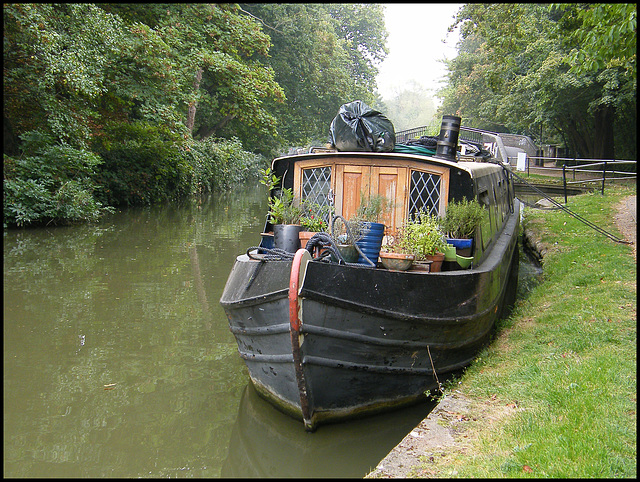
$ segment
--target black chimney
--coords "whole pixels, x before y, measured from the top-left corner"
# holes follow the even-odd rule
[[[435,157],[456,162],[456,157],[457,149],[461,118],[457,116],[449,115],[445,115],[442,119],[441,130],[437,142],[436,154]]]

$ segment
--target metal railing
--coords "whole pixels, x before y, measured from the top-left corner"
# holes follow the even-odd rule
[[[604,195],[605,183],[633,179],[637,180],[637,161],[608,159],[589,159],[546,157],[530,156],[529,152],[536,147],[532,140],[528,136],[493,132],[470,127],[460,126],[459,139],[479,144],[489,151],[494,158],[504,163],[513,166],[518,166],[518,170],[526,170],[528,175],[532,167],[539,173],[558,171],[551,175],[562,176],[564,186],[574,184],[597,183],[601,184],[601,191]],[[437,136],[439,132],[439,126],[423,126],[396,132],[396,142],[401,143],[423,136]],[[519,155],[524,157],[525,164],[524,168],[520,169],[521,158],[509,156],[505,147],[517,147],[522,151]],[[623,165],[632,166],[630,170],[616,170],[615,167]],[[556,167],[545,166],[545,162],[555,161]],[[532,159],[534,166],[530,166]],[[557,167],[558,162],[563,165]]]
[[[404,130],[396,132],[396,143],[404,143],[411,139],[415,139],[424,136],[437,136],[439,132],[440,126],[423,126]]]
[[[605,184],[620,181],[637,180],[637,160],[593,159],[562,158],[550,157],[526,157],[523,169],[522,160],[518,161],[518,157],[508,157],[509,164],[513,166],[515,161],[518,170],[526,170],[529,176],[533,168],[535,174],[550,175],[557,177],[561,176],[565,187],[565,203],[567,198],[566,187],[573,184],[599,184],[601,192],[604,195]],[[616,166],[631,166],[631,170],[616,170]],[[555,161],[556,166],[546,166],[545,161]],[[532,167],[530,160],[535,160]],[[557,166],[559,162],[562,166]]]
[[[526,136],[512,134],[498,133],[470,127],[460,126],[459,140],[464,140],[478,144],[490,152],[492,156],[501,162],[506,163],[508,154],[505,146],[511,147],[522,144],[527,146],[534,143]],[[440,130],[440,126],[423,126],[396,132],[396,143],[403,143],[410,139],[414,139],[423,136],[438,136]]]
[[[404,143],[411,139],[415,139],[424,136],[431,136],[438,137],[440,130],[440,126],[433,125],[431,126],[423,126],[396,132],[396,143]],[[493,134],[487,131],[483,131],[478,129],[461,126],[460,128],[459,139],[465,140],[478,143],[483,143],[482,133]]]

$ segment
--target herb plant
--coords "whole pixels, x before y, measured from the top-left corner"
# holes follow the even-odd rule
[[[283,188],[278,196],[269,197],[269,209],[268,214],[270,217],[271,224],[300,224],[304,212],[295,198],[293,192],[290,188]]]
[[[425,260],[427,256],[435,255],[437,253],[443,253],[446,246],[446,243],[437,218],[433,216],[428,215],[421,210],[414,219],[410,221],[405,225],[404,234],[400,241],[400,245],[410,252],[415,254],[417,260]]]
[[[385,196],[378,194],[366,198],[361,195],[361,202],[356,212],[356,217],[362,221],[369,222],[381,222],[384,215],[389,212],[392,206],[392,202]]]
[[[477,228],[480,224],[485,211],[483,206],[476,200],[468,200],[464,198],[459,202],[452,201],[447,207],[445,214],[439,221],[442,231],[450,238],[464,239],[473,237]]]
[[[329,215],[329,206],[321,206],[316,203],[303,202],[303,215],[300,220],[300,223],[306,231],[317,232],[323,232],[327,231],[328,227],[325,217]]]

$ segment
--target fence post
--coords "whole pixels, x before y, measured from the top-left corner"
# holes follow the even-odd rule
[[[607,161],[604,161],[603,164],[603,170],[602,187],[601,194],[604,195],[605,186],[606,170]]]
[[[563,188],[564,194],[565,204],[567,204],[567,191],[566,172],[566,166],[564,163],[562,167],[563,169]]]

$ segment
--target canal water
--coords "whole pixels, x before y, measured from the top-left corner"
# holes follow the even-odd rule
[[[171,205],[121,211],[94,225],[4,231],[4,477],[364,477],[434,406],[429,402],[396,412],[345,423],[321,427],[313,434],[306,433],[300,423],[282,414],[255,394],[218,300],[236,255],[258,243],[266,209],[266,192],[260,187],[248,186],[204,200],[179,206]]]

